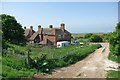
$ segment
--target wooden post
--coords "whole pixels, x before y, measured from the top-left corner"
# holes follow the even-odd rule
[[[30,61],[29,52],[28,50],[27,52],[27,65],[29,66]]]

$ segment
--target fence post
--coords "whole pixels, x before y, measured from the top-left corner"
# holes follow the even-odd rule
[[[29,66],[30,61],[29,52],[28,50],[27,52],[27,65]]]

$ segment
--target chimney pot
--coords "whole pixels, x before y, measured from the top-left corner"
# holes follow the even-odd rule
[[[30,26],[30,29],[33,30],[33,26]]]
[[[64,31],[65,27],[65,24],[62,23],[60,28]]]
[[[49,28],[53,28],[53,26],[51,25],[49,25]]]
[[[23,28],[26,29],[26,26]]]
[[[38,32],[40,30],[41,26],[42,25],[38,25]]]

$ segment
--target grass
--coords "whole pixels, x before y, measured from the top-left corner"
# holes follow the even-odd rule
[[[92,52],[96,49],[97,49],[98,44],[97,46],[95,45],[90,45],[92,46],[88,45],[84,45],[84,48],[80,48],[79,49],[80,45],[73,45],[70,47],[65,47],[53,49],[39,48],[32,48],[31,50],[31,54],[30,55],[32,58],[36,56],[36,57],[40,56],[39,57],[44,54],[48,55],[46,56],[48,59],[57,58],[55,59],[60,59],[64,57],[65,56],[72,54],[76,54],[83,55],[88,54]],[[99,46],[100,48],[100,45]]]
[[[111,52],[110,51],[108,58],[110,60],[114,61],[118,63],[120,63],[120,56],[115,55]]]
[[[76,76],[76,77],[80,77],[81,75],[81,73]]]
[[[116,78],[116,80],[120,80],[120,71],[114,71],[110,70],[112,71],[108,71],[107,78],[112,78]],[[111,52],[110,51],[108,58],[110,60],[114,61],[118,63],[120,63],[120,56],[118,56],[114,54]],[[108,79],[108,80],[109,80],[110,79]]]
[[[3,68],[2,72],[2,75],[4,79],[7,78],[12,78],[29,77],[33,77],[35,73],[39,74],[42,73],[47,70],[49,70],[46,72],[48,72],[52,69],[56,67],[60,67],[67,66],[83,59],[94,51],[98,48],[102,46],[100,45],[82,45],[85,47],[81,48],[80,49],[80,45],[74,45],[69,47],[55,48],[49,48],[48,50],[48,47],[40,48],[31,48],[30,55],[30,56],[32,60],[30,66],[27,66],[26,61],[26,51],[25,47],[22,47],[17,45],[9,44],[10,47],[6,50],[3,50],[3,54],[4,54],[2,58],[2,65],[3,63],[2,68]]]
[[[107,75],[107,78],[116,78],[116,80],[120,80],[120,71],[109,71]]]

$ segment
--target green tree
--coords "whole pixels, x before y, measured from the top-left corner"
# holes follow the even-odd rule
[[[110,36],[109,40],[110,46],[110,50],[113,54],[118,55],[120,55],[120,22],[119,22],[116,27],[116,31],[113,32]]]
[[[94,34],[91,33],[89,33],[85,35],[85,38],[89,38]]]
[[[4,14],[0,15],[0,22],[2,22],[2,33],[3,31],[2,35],[2,39],[5,40],[6,40],[12,43],[17,43],[18,44],[23,42],[27,40],[26,39],[24,35],[24,30],[21,25],[22,24],[18,23],[16,19],[12,16]]]
[[[90,42],[102,42],[102,38],[100,36],[96,35],[92,35],[89,39]]]

